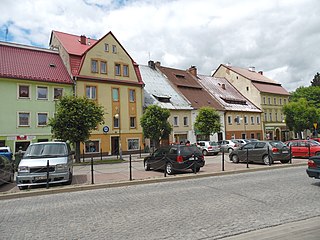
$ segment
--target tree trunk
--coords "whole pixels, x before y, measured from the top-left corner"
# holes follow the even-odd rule
[[[80,141],[77,141],[75,147],[75,159],[76,163],[80,163]]]

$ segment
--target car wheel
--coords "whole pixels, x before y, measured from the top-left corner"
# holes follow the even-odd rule
[[[70,171],[69,174],[69,178],[67,182],[66,181],[66,185],[71,185],[72,181],[73,175]]]
[[[284,164],[287,163],[289,163],[290,160],[281,160],[280,162]]]
[[[228,153],[230,153],[234,150],[232,148],[228,148]]]
[[[272,158],[267,155],[263,156],[263,161],[265,165],[269,165],[271,163],[272,164],[273,163]]]
[[[202,152],[204,156],[207,156],[208,155],[208,151],[207,150],[203,150]]]
[[[150,166],[145,160],[144,165],[144,170],[146,171],[150,171]]]
[[[239,163],[239,157],[236,155],[232,155],[231,159],[233,163]]]
[[[19,188],[18,186],[19,190],[24,190],[28,188],[27,186],[19,186]]]
[[[316,152],[315,154],[316,156],[320,156],[320,152]]]
[[[173,174],[173,167],[171,163],[167,163],[165,168],[166,174],[171,175]]]

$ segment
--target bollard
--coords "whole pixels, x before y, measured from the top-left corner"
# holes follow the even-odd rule
[[[132,158],[130,153],[129,160],[129,180],[132,181]]]
[[[102,147],[100,150],[100,159],[102,162]]]
[[[224,165],[225,158],[224,154],[224,150],[222,153],[222,171],[224,171],[225,170]]]
[[[290,164],[292,164],[292,146],[290,144]]]
[[[165,160],[164,176],[165,178],[166,176],[166,167],[168,163],[168,161],[165,155],[166,162]]]
[[[271,166],[271,163],[270,150],[268,146],[268,156],[269,162],[269,166]]]
[[[142,152],[141,147],[140,145],[139,150],[140,148],[140,153],[139,157],[141,158],[141,150]]]
[[[94,175],[93,162],[93,157],[91,157],[91,184],[94,184]]]
[[[194,173],[195,175],[197,170],[196,166],[197,168],[196,163],[196,157],[194,152],[194,161],[193,165],[194,163],[193,168]]]
[[[48,190],[49,186],[49,160],[47,160],[47,176],[46,187]]]
[[[83,158],[83,162],[85,162],[85,157],[84,148],[83,150],[83,155],[82,153]]]
[[[249,150],[247,147],[246,152],[246,160],[247,166],[245,167],[249,168],[249,158],[248,160],[249,154]]]
[[[308,153],[309,159],[311,157],[310,144],[309,142],[308,144]]]

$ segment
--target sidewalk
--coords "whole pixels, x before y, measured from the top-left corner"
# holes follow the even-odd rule
[[[93,172],[90,165],[75,165],[72,185],[66,186],[62,185],[52,186],[48,189],[44,187],[36,187],[26,190],[21,191],[17,188],[15,183],[6,184],[0,187],[0,200],[3,199],[55,193],[62,192],[86,190],[92,189],[112,187],[168,181],[174,181],[184,179],[198,178],[203,177],[223,175],[254,171],[268,170],[278,168],[282,168],[298,166],[307,166],[307,159],[293,159],[292,163],[282,164],[280,162],[276,162],[271,166],[260,164],[252,164],[240,163],[236,164],[229,161],[228,155],[225,155],[224,163],[222,160],[222,155],[205,157],[206,163],[204,167],[196,175],[190,171],[188,171],[164,177],[164,171],[144,171],[143,158],[146,154],[141,155],[137,154],[131,156],[132,171],[130,177],[130,163],[128,154],[122,157],[126,161],[122,163],[106,164],[101,164],[93,165]],[[115,156],[109,158],[114,160]],[[86,161],[90,161],[92,159],[86,159]]]

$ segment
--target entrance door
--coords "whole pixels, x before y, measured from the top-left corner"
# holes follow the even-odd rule
[[[116,137],[111,137],[111,154],[114,155],[119,155],[119,138],[118,136]]]
[[[15,141],[15,152],[18,152],[19,150],[23,151],[27,151],[26,150],[30,144],[30,142],[28,141],[20,141],[22,142],[17,141],[16,143]]]

